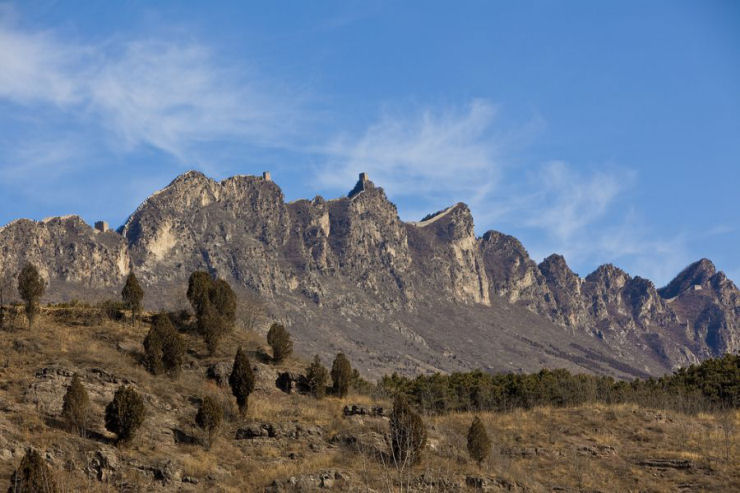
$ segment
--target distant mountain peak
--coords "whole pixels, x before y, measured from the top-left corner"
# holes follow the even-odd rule
[[[717,272],[716,267],[709,259],[703,258],[688,266],[683,270],[666,286],[659,290],[659,294],[664,298],[674,298],[694,286],[701,286],[706,284]]]

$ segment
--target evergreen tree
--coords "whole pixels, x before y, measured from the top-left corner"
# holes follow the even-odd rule
[[[255,384],[254,375],[248,359],[240,346],[235,356],[233,367],[229,379],[229,383],[233,394],[236,398],[239,409],[242,415],[246,413],[248,406],[248,397],[253,392]]]
[[[209,448],[212,442],[213,436],[220,426],[223,419],[223,408],[215,399],[209,396],[206,396],[201,403],[195,419],[197,425],[207,433],[206,447]]]
[[[209,294],[209,298],[212,305],[220,316],[225,320],[227,324],[233,324],[236,318],[237,300],[236,295],[227,281],[219,278],[212,282]]]
[[[484,425],[479,417],[475,416],[468,431],[467,440],[467,448],[470,455],[479,465],[488,457],[491,449],[491,442]]]
[[[62,416],[70,428],[76,430],[81,436],[85,436],[90,414],[90,403],[88,394],[81,382],[78,374],[74,374],[71,382],[63,399]]]
[[[116,392],[112,401],[106,406],[105,413],[105,425],[106,429],[117,435],[118,441],[124,443],[130,441],[136,432],[141,426],[145,418],[145,408],[143,400],[137,392],[132,387],[128,386],[122,385]]]
[[[273,353],[273,361],[277,363],[281,362],[292,353],[293,345],[290,335],[283,325],[277,323],[273,323],[270,328],[267,335],[267,343],[271,346]]]
[[[212,279],[209,273],[204,271],[196,271],[191,274],[188,284],[187,297],[197,317],[201,315],[206,308],[206,306],[210,303],[209,294],[212,282]]]
[[[60,491],[58,487],[52,471],[38,452],[32,449],[28,449],[21,461],[19,466],[11,477],[8,493],[56,493]]]
[[[45,284],[36,267],[28,262],[21,271],[18,277],[18,291],[25,304],[25,309],[29,324],[31,328],[39,311],[39,301],[45,290]]]
[[[332,365],[331,376],[333,384],[332,390],[334,394],[340,397],[344,397],[347,395],[351,381],[353,377],[353,373],[351,365],[349,361],[343,353],[338,353]]]
[[[309,367],[306,368],[306,384],[310,393],[319,400],[325,396],[327,384],[329,377],[329,372],[322,364],[318,355],[315,355],[313,360]]]
[[[173,326],[169,317],[165,312],[154,317],[152,326],[143,343],[145,350],[145,365],[150,372],[154,374],[160,374],[165,371],[172,376],[176,376],[180,371],[184,355],[185,346],[181,336]]]
[[[421,453],[426,444],[427,436],[425,426],[420,416],[413,411],[404,397],[399,395],[395,398],[392,412],[390,418],[390,433],[391,453],[397,467],[401,468],[407,465],[417,463],[420,459]]]
[[[121,293],[122,299],[125,305],[132,312],[132,324],[134,324],[136,320],[140,315],[141,309],[141,304],[144,294],[143,290],[139,284],[137,279],[132,269],[127,278]]]
[[[236,318],[237,298],[230,285],[225,280],[219,279],[215,280],[206,271],[196,271],[190,275],[187,296],[196,315],[198,332],[203,336],[208,349],[211,354],[215,352],[222,337],[232,329]]]

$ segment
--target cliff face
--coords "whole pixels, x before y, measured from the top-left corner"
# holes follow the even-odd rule
[[[606,264],[582,279],[571,270],[562,256],[552,255],[537,266],[517,239],[492,230],[476,239],[471,211],[462,202],[414,223],[403,223],[382,190],[363,176],[347,197],[327,201],[320,197],[286,203],[279,187],[267,178],[238,176],[217,182],[197,172],[187,172],[145,201],[117,232],[97,232],[75,216],[41,221],[18,220],[0,229],[0,267],[3,272],[17,272],[24,261],[34,262],[51,285],[49,299],[62,299],[83,292],[117,293],[131,265],[145,285],[150,306],[183,304],[184,286],[192,270],[205,269],[230,281],[240,293],[255,292],[267,303],[274,315],[290,323],[298,339],[312,352],[344,351],[357,356],[359,366],[371,372],[394,370],[454,370],[480,367],[502,370],[536,369],[542,366],[559,366],[617,375],[656,374],[703,358],[740,350],[738,289],[706,259],[691,265],[660,291],[651,282]]]
[[[128,273],[130,261],[127,244],[124,238],[114,232],[101,232],[93,229],[77,216],[66,216],[46,219],[38,222],[26,219],[16,220],[0,229],[0,277],[8,284],[13,284],[9,278],[17,273],[27,261],[37,266],[42,277],[54,288],[65,288],[74,292],[99,289],[119,285],[124,276]]]

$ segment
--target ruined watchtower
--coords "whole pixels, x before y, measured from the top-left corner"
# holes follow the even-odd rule
[[[355,186],[348,195],[349,198],[352,198],[360,193],[365,191],[368,186],[372,187],[372,184],[369,179],[366,172],[359,173],[359,177],[358,181]]]
[[[97,231],[101,232],[105,232],[109,230],[109,224],[105,221],[99,221],[95,222],[94,227]]]
[[[271,181],[271,175],[269,171],[265,171],[262,173],[262,177],[264,181]]]

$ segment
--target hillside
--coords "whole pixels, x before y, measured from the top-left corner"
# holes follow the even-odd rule
[[[663,374],[681,366],[740,350],[740,300],[736,286],[706,258],[688,267],[667,286],[658,290],[649,280],[632,276],[612,265],[603,265],[584,279],[573,273],[562,256],[554,254],[537,265],[517,239],[493,230],[476,237],[472,216],[466,204],[458,203],[419,222],[403,222],[381,188],[375,186],[364,174],[346,198],[285,201],[281,190],[269,177],[237,176],[218,182],[191,170],[145,200],[117,231],[93,229],[75,215],[39,221],[17,220],[0,229],[0,275],[14,294],[12,278],[28,260],[37,266],[48,283],[46,302],[83,298],[89,300],[117,297],[125,276],[132,267],[144,285],[149,309],[187,307],[183,287],[190,273],[201,268],[232,283],[242,300],[253,300],[269,318],[279,318],[289,325],[306,356],[317,352],[326,357],[342,349],[371,378],[394,370],[407,373],[482,369],[521,372],[558,367],[625,378]]]
[[[278,366],[266,363],[268,350],[261,335],[241,330],[231,333],[214,355],[208,356],[200,338],[183,331],[187,349],[182,374],[176,379],[148,374],[141,365],[141,342],[150,327],[97,318],[94,309],[46,307],[35,328],[16,327],[0,333],[0,409],[0,486],[8,484],[27,447],[38,449],[64,491],[311,491],[328,488],[344,491],[455,491],[481,489],[492,491],[728,491],[740,488],[740,472],[736,466],[740,414],[736,411],[692,414],[642,407],[635,404],[587,404],[562,408],[544,407],[480,414],[492,440],[492,453],[480,467],[466,454],[465,439],[472,413],[459,412],[423,417],[429,437],[420,464],[400,471],[382,458],[387,449],[388,418],[365,415],[345,416],[344,406],[383,407],[387,416],[390,400],[381,394],[372,397],[351,392],[345,399],[329,396],[320,401],[301,393],[286,394],[274,386],[279,371],[302,372],[307,363],[293,358]],[[103,410],[120,384],[130,385],[144,397],[146,416],[143,427],[129,445],[116,446],[103,425]],[[228,385],[220,385],[207,375],[228,372],[236,345],[245,346],[258,380],[245,417],[239,417]],[[66,430],[60,418],[62,399],[73,373],[78,373],[91,398],[93,413],[86,439]],[[195,426],[194,419],[200,400],[211,395],[225,408],[225,421],[209,449],[203,445],[204,433]]]

